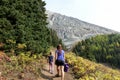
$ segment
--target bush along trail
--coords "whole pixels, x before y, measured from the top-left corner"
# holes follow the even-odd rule
[[[69,52],[69,53],[66,54],[66,58],[72,69],[75,79],[80,80],[120,80],[120,70],[116,69],[116,70],[104,65],[93,62],[90,61],[81,57],[76,56],[74,53]]]
[[[6,58],[9,60],[6,60],[5,56],[7,56],[4,52],[0,52],[0,59],[1,57],[0,66],[0,80],[40,80],[42,79],[40,75],[43,64],[44,64],[44,59],[45,61],[44,57],[40,54],[35,54],[31,55],[31,52],[25,52],[27,53],[22,52],[18,55],[17,56],[13,55]]]

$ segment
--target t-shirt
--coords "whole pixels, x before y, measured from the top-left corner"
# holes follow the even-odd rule
[[[57,58],[57,60],[61,60],[64,61],[64,50],[58,51],[60,50],[56,50]]]
[[[49,57],[49,62],[53,62],[53,56],[51,54]]]

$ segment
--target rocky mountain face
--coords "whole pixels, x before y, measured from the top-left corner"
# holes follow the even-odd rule
[[[68,49],[69,49],[75,44],[79,41],[92,37],[98,35],[106,34],[110,34],[117,33],[117,32],[103,27],[96,25],[88,23],[84,21],[82,21],[78,19],[71,17],[70,17],[56,13],[48,11],[46,11],[46,14],[48,14],[48,27],[54,29],[57,33],[58,37],[62,39],[63,43],[65,44]]]

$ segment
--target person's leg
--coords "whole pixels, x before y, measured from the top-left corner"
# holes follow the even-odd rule
[[[50,62],[49,64],[49,73],[50,71]]]
[[[51,72],[52,74],[54,70],[52,69],[54,69],[53,66],[53,61],[51,64]]]
[[[56,69],[57,67],[57,76],[59,76],[59,66],[57,65]]]
[[[52,64],[50,64],[50,74],[52,71]]]
[[[64,66],[60,66],[61,74],[61,80],[64,80]]]
[[[51,74],[52,70],[52,63],[50,61],[49,66],[49,71]]]

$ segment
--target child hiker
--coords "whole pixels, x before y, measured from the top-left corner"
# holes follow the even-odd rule
[[[53,74],[53,56],[51,51],[49,56],[48,56],[49,68],[50,73]]]

